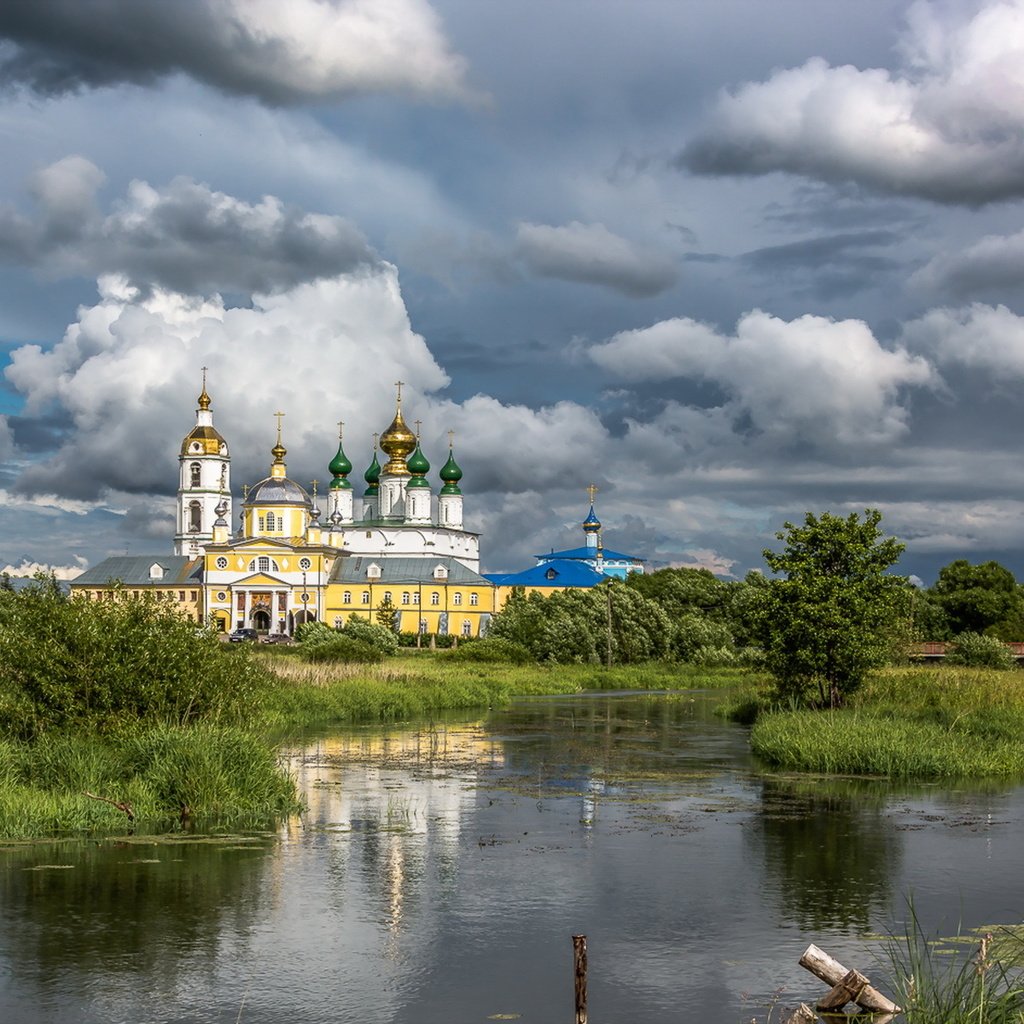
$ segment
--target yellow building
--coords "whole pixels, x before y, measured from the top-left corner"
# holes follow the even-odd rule
[[[137,599],[147,596],[172,603],[186,618],[196,622],[203,622],[204,597],[203,593],[202,560],[177,555],[165,556],[141,555],[110,558],[79,575],[70,585],[72,595],[94,600],[109,599]]]

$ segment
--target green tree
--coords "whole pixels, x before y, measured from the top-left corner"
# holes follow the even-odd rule
[[[1006,639],[1024,639],[1024,635],[1017,635],[1024,626],[1024,602],[1013,573],[993,560],[974,566],[962,558],[942,568],[930,595],[944,610],[950,633],[956,635],[964,632],[987,633]]]
[[[760,590],[754,625],[765,652],[767,666],[776,679],[780,695],[838,708],[871,668],[885,662],[890,650],[890,630],[893,622],[904,618],[907,611],[907,591],[903,577],[885,575],[905,546],[894,538],[884,538],[878,527],[882,515],[876,510],[866,509],[862,520],[855,512],[846,518],[825,512],[819,517],[808,512],[801,527],[787,522],[777,538],[786,542],[783,552],[763,551],[768,568],[781,577],[769,579]]]
[[[398,611],[391,599],[388,593],[381,601],[377,608],[375,615],[378,624],[392,632],[396,632],[398,623],[399,615]]]

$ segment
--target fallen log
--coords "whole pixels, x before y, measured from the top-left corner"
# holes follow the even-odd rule
[[[836,1010],[851,1000],[863,1009],[877,1013],[896,1014],[902,1012],[900,1007],[873,987],[865,976],[856,971],[851,971],[812,943],[806,948],[798,963],[832,988],[829,994],[824,997],[823,1003],[831,1000],[828,1009]],[[819,1008],[825,1008],[819,1003]]]
[[[797,1009],[782,1023],[785,1024],[812,1024],[819,1019],[812,1009],[804,1003],[801,1003]]]
[[[118,801],[93,794],[88,791],[83,791],[83,795],[91,799],[109,804],[119,810],[126,815],[129,822],[134,822],[135,818],[133,809],[130,803],[126,801]]]

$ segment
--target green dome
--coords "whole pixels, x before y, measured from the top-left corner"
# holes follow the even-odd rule
[[[338,451],[329,464],[328,469],[335,476],[344,476],[348,474],[352,471],[352,465],[345,455],[341,441],[339,444]]]
[[[449,457],[447,461],[440,471],[439,476],[447,484],[456,484],[461,480],[463,473],[454,458],[453,452],[450,451]]]
[[[423,454],[418,443],[416,449],[410,457],[407,463],[407,467],[410,473],[422,477],[430,470],[430,463]]]
[[[373,459],[370,465],[364,473],[364,479],[368,486],[365,495],[377,495],[379,488],[379,479],[381,472],[381,467],[377,458],[376,452],[374,452]]]

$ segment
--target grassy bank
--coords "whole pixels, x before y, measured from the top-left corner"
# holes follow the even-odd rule
[[[0,837],[27,838],[70,832],[117,832],[141,822],[148,829],[180,828],[194,822],[215,821],[220,825],[269,824],[276,815],[298,809],[293,782],[280,770],[273,749],[250,733],[236,728],[197,725],[192,727],[160,726],[117,736],[53,733],[32,741],[0,740]]]
[[[265,722],[274,727],[301,727],[338,722],[387,722],[405,720],[443,710],[467,710],[503,706],[516,696],[572,694],[588,691],[661,690],[734,686],[750,677],[738,669],[706,669],[656,663],[639,666],[559,666],[492,664],[475,664],[453,660],[442,654],[392,657],[378,665],[310,664],[287,654],[262,651],[260,661],[286,685],[274,687],[264,707]]]
[[[751,697],[736,703],[733,717],[756,717],[751,731],[751,749],[773,767],[837,774],[873,774],[901,778],[1024,777],[1024,677],[1021,673],[948,667],[886,669],[871,675],[846,708],[837,711],[773,710]]]

